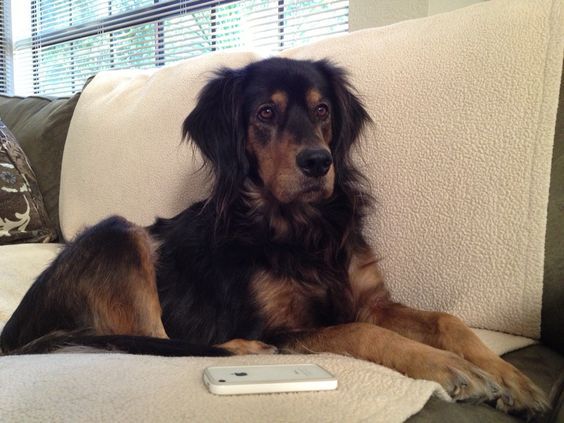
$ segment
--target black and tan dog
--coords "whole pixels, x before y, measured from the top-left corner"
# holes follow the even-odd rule
[[[362,189],[362,178],[351,161],[351,149],[370,117],[349,85],[342,70],[325,61],[298,61],[270,58],[235,70],[223,69],[202,89],[197,106],[184,121],[184,134],[200,148],[214,176],[212,195],[170,219],[158,219],[154,225],[144,229],[118,217],[109,218],[79,234],[38,278],[23,299],[1,335],[1,346],[5,354],[48,352],[69,345],[84,345],[142,354],[173,355],[216,355],[276,352],[274,345],[283,352],[335,352],[379,363],[411,376],[438,382],[457,400],[490,401],[504,411],[534,414],[546,408],[543,394],[523,374],[489,350],[458,318],[442,313],[420,311],[392,302],[378,272],[376,256],[362,236],[362,223],[370,198]]]

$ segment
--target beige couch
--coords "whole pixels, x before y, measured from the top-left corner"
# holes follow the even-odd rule
[[[375,123],[366,133],[357,156],[358,164],[369,178],[378,206],[368,218],[366,230],[370,242],[382,255],[382,268],[394,298],[416,307],[446,311],[462,317],[500,355],[534,343],[540,338],[543,312],[544,251],[555,122],[562,65],[563,13],[560,0],[497,0],[437,16],[354,33],[283,52],[281,56],[302,59],[329,58],[348,70]],[[3,421],[37,420],[198,421],[402,421],[420,411],[431,397],[447,400],[444,391],[433,382],[411,380],[391,370],[350,358],[329,355],[215,358],[179,358],[135,357],[118,354],[57,354],[0,358],[0,416]],[[70,240],[81,228],[115,212],[141,224],[150,224],[157,215],[170,217],[207,192],[198,154],[180,142],[180,123],[194,105],[198,90],[217,66],[240,66],[260,57],[252,52],[225,52],[197,58],[156,70],[101,72],[85,89],[74,111],[65,146],[62,167],[59,215],[63,237]],[[208,394],[201,381],[202,368],[216,363],[261,363],[316,362],[335,373],[340,382],[337,392],[249,396],[222,398]],[[6,320],[33,279],[58,252],[59,244],[0,246],[0,318]],[[531,346],[552,374],[541,383],[547,391],[564,365],[564,361],[558,354]],[[486,406],[447,409],[451,416],[482,416],[495,420],[510,419]]]

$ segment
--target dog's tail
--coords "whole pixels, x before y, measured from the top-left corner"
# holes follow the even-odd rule
[[[229,356],[234,354],[227,349],[215,346],[197,345],[184,340],[158,338],[145,336],[125,335],[95,335],[92,330],[83,329],[72,331],[53,331],[22,346],[9,351],[3,351],[3,355],[40,354],[54,352],[90,351],[119,352],[134,354],[164,356],[174,357],[183,356]]]

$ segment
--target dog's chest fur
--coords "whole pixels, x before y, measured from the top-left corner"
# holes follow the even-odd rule
[[[323,325],[340,323],[333,320],[337,316],[348,315],[352,309],[350,299],[346,292],[341,291],[341,295],[337,297],[327,284],[309,283],[285,276],[276,276],[270,272],[262,270],[257,272],[251,280],[251,290],[257,309],[264,323],[265,332],[276,332],[288,330],[305,329]]]

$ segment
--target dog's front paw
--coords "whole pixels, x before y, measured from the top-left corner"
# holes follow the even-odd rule
[[[502,387],[497,383],[494,377],[466,360],[453,353],[445,351],[441,351],[428,355],[423,362],[416,366],[416,376],[414,377],[435,381],[442,385],[449,395],[456,401],[463,401],[477,403],[488,401],[495,401],[502,395],[503,391]]]
[[[234,355],[261,354],[274,354],[278,353],[277,347],[255,340],[238,339],[234,339],[224,343],[215,346],[217,347],[225,349],[232,353]]]
[[[542,414],[548,410],[549,406],[547,398],[543,391],[534,384],[531,380],[510,364],[499,358],[496,359],[482,365],[489,372],[493,375],[502,388],[502,395],[496,400],[496,408],[508,413],[521,415],[529,419],[537,415]]]

